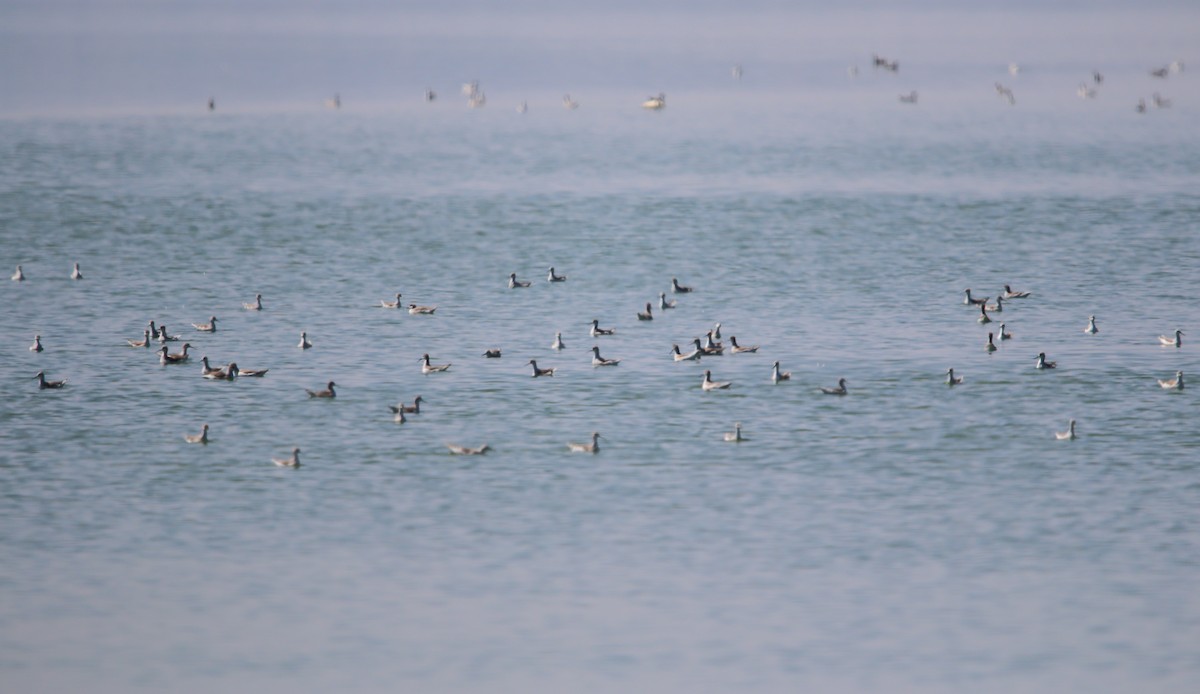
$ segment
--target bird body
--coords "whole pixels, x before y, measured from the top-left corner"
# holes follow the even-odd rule
[[[821,387],[820,389],[822,393],[830,395],[844,395],[848,394],[846,378],[840,378],[837,387]]]
[[[729,442],[740,442],[746,440],[741,433],[741,423],[735,423],[735,427],[733,432],[726,432],[723,436],[724,441]]]
[[[45,350],[44,349],[40,340],[40,334],[36,334],[34,340],[32,344],[28,349],[33,352],[39,353]]]
[[[593,319],[591,324],[590,335],[594,337],[610,335],[614,334],[615,330],[613,329],[600,328],[598,324],[598,319]]]
[[[742,346],[737,343],[736,337],[731,335],[731,353],[753,353],[757,352],[759,348],[757,345],[749,346]]]
[[[308,340],[306,332],[301,332],[301,339],[297,346],[301,349],[309,349],[314,345]]]
[[[204,324],[192,324],[197,331],[206,332],[216,332],[217,328],[217,318],[214,316],[210,316],[209,322]]]
[[[258,311],[262,310],[262,294],[256,294],[254,302],[250,303],[243,303],[243,307],[245,310]]]
[[[422,373],[428,374],[431,373],[445,372],[453,365],[449,363],[436,365],[431,363],[430,356],[427,352],[418,360],[422,362]]]
[[[47,380],[45,377],[44,371],[40,371],[33,377],[38,379],[39,383],[39,390],[48,389],[61,389],[66,385],[67,381],[66,379],[56,381],[52,380]]]
[[[593,366],[615,366],[620,363],[620,359],[608,359],[604,358],[600,355],[598,346],[593,346],[592,350],[593,352],[593,358],[592,362]]]
[[[297,468],[301,467],[299,458],[300,448],[298,447],[294,447],[290,458],[282,459],[278,459],[272,458],[272,462],[276,465],[282,467]]]
[[[1164,380],[1166,379],[1156,379],[1161,388],[1165,389],[1182,390],[1184,389],[1184,380],[1182,371],[1177,371],[1174,379]]]
[[[209,427],[207,424],[203,424],[200,433],[195,435],[184,435],[184,438],[187,443],[198,444],[208,444],[208,433]]]
[[[433,315],[438,306],[421,306],[414,304],[409,304],[408,311],[411,315]]]
[[[486,443],[477,447],[469,447],[451,443],[447,443],[445,444],[452,454],[459,455],[481,455],[486,453],[491,447]]]
[[[649,321],[653,319],[652,311],[652,307],[651,303],[647,302],[646,305],[645,312],[638,312],[637,315],[638,320],[643,321]]]
[[[570,452],[585,453],[595,454],[599,452],[598,439],[602,436],[597,432],[592,432],[590,443],[566,443]]]
[[[516,280],[516,273],[511,273],[509,277],[508,287],[511,289],[520,288],[526,288],[531,286],[531,282],[527,281]]]
[[[546,368],[539,368],[537,365],[535,360],[531,359],[526,363],[532,367],[532,377],[537,378],[543,376],[549,376],[553,377],[556,369],[554,367]]]
[[[148,348],[151,342],[150,333],[150,329],[146,328],[144,331],[142,340],[126,340],[129,346],[137,348]]]
[[[1055,369],[1057,366],[1057,362],[1049,361],[1047,362],[1045,352],[1038,354],[1035,368],[1040,369]]]
[[[680,285],[676,278],[672,278],[672,292],[677,293],[689,293],[694,291],[692,287]]]
[[[1174,331],[1173,337],[1169,337],[1165,335],[1160,335],[1158,338],[1161,345],[1166,346],[1181,347],[1182,343],[1181,338],[1183,334],[1182,331],[1178,329]]]
[[[1068,430],[1064,432],[1055,432],[1056,439],[1061,440],[1073,440],[1077,438],[1075,428],[1076,420],[1072,419],[1069,422]]]
[[[567,276],[563,275],[556,275],[554,267],[550,267],[548,271],[547,281],[552,283],[557,282],[563,282],[567,280]]]
[[[704,374],[704,378],[702,382],[702,390],[707,391],[721,389],[730,389],[732,382],[725,382],[713,381],[711,377],[711,370],[706,370]]]
[[[772,382],[777,384],[779,382],[791,379],[791,372],[782,372],[780,369],[780,361],[775,361],[773,365],[771,378]]]
[[[331,399],[336,398],[336,393],[334,389],[336,383],[332,380],[328,382],[325,390],[317,391],[306,389],[305,390],[309,398],[326,398]]]
[[[404,307],[401,301],[402,295],[403,294],[396,292],[394,301],[380,300],[380,307],[392,309],[396,309]]]
[[[703,351],[698,348],[686,354],[680,352],[679,346],[676,343],[673,347],[673,356],[675,361],[699,361],[703,355]]]
[[[961,384],[964,380],[963,377],[955,377],[953,368],[949,368],[947,372],[946,384],[950,386]]]

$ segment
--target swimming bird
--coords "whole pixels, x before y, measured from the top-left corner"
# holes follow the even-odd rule
[[[711,331],[713,339],[717,340],[721,340],[721,331],[720,333],[721,326],[721,322],[716,322],[712,331]]]
[[[563,275],[557,275],[555,272],[554,267],[550,267],[548,273],[547,278],[547,282],[563,282],[567,280],[567,276]]]
[[[254,302],[250,303],[242,303],[244,310],[258,311],[262,310],[262,294],[256,294]]]
[[[535,378],[543,376],[554,376],[556,370],[554,367],[546,368],[539,368],[537,365],[535,360],[532,359],[526,364],[532,366],[532,377]]]
[[[694,291],[692,287],[684,286],[679,284],[677,278],[671,278],[672,286],[671,288],[673,293],[689,293]]]
[[[703,356],[703,351],[698,347],[694,350],[686,354],[680,352],[679,346],[676,343],[673,347],[673,353],[674,361],[697,361]],[[698,339],[696,341],[698,345]]]
[[[404,307],[401,301],[402,293],[396,292],[394,301],[380,300],[380,306],[384,308],[396,309]]]
[[[970,288],[964,289],[965,295],[963,303],[965,305],[982,305],[987,303],[988,299],[987,296],[981,299],[972,297]]]
[[[208,357],[206,355],[201,357],[202,369],[202,376],[206,377],[211,373],[215,373],[223,369],[220,367],[215,367],[210,365]]]
[[[707,353],[714,353],[714,354],[723,352],[724,348],[723,344],[715,340],[714,332],[710,330],[706,334],[704,348]]]
[[[602,436],[597,431],[591,434],[591,443],[576,443],[568,442],[567,446],[570,452],[595,454],[599,452],[598,440]]]
[[[1174,379],[1165,380],[1163,379],[1156,379],[1159,385],[1164,389],[1184,390],[1184,386],[1183,371],[1177,371]]]
[[[276,465],[282,467],[298,468],[302,466],[299,459],[300,447],[294,447],[290,458],[282,459],[278,459],[272,458],[272,462]]]
[[[11,281],[24,281],[25,279],[21,265],[17,265],[14,273],[11,277]]]
[[[402,407],[393,406],[389,406],[394,413],[394,422],[401,424],[406,423],[407,419]]]
[[[600,328],[598,324],[598,319],[594,319],[591,323],[590,335],[595,337],[614,334],[615,330],[613,329]]]
[[[62,389],[68,381],[65,379],[57,381],[47,380],[45,377],[44,371],[40,371],[32,378],[37,378],[39,382],[39,390],[44,389]]]
[[[645,312],[638,312],[637,315],[638,320],[643,321],[649,321],[653,319],[651,303],[647,302]]]
[[[988,311],[999,312],[1003,311],[1003,296],[998,296],[994,304],[983,304],[984,308]]]
[[[557,350],[561,350],[565,348],[561,337],[561,332],[556,332],[555,339],[550,348]]]
[[[200,433],[195,435],[184,435],[184,439],[187,443],[198,444],[208,444],[208,437],[209,425],[203,424]]]
[[[722,355],[724,349],[722,346],[716,345],[709,339],[708,342],[713,346],[701,345],[699,338],[694,338],[693,342],[697,350],[699,350],[704,356],[717,356]]]
[[[996,352],[997,348],[993,341],[994,333],[990,332],[988,334],[988,340],[985,349],[988,353]]]
[[[448,443],[445,444],[452,454],[459,455],[484,455],[491,447],[486,443],[477,447],[468,447],[446,442]]]
[[[40,334],[36,334],[32,345],[28,349],[30,351],[39,353],[44,350],[40,340]]]
[[[438,306],[421,306],[414,304],[409,304],[408,311],[411,315],[433,315]]]
[[[498,347],[493,349],[488,349],[484,352],[482,356],[489,358],[501,358],[501,351]]]
[[[1069,423],[1068,430],[1064,432],[1055,432],[1056,440],[1074,440],[1077,438],[1075,430],[1076,420],[1070,418]]]
[[[510,273],[508,285],[509,289],[520,288],[526,288],[532,285],[529,281],[520,281],[516,279],[516,272]]]
[[[392,410],[394,412],[398,414],[405,413],[420,414],[420,405],[423,399],[419,394],[414,400],[412,405],[404,405],[403,403],[393,406],[389,406]]]
[[[216,332],[217,328],[217,318],[214,316],[210,316],[209,322],[204,324],[192,324],[197,331],[206,332]]]
[[[1090,334],[1094,334],[1098,333],[1098,329],[1095,322],[1095,315],[1090,315],[1088,321],[1088,326],[1084,330],[1085,333]]]
[[[75,262],[73,268],[71,275],[71,279],[75,280],[79,280],[83,279],[83,275],[80,269],[79,263]]]
[[[729,389],[733,382],[720,382],[711,380],[711,370],[706,370],[704,374],[704,378],[702,382],[702,390]]]
[[[780,361],[774,361],[772,369],[772,374],[771,378],[772,382],[777,384],[779,382],[791,379],[791,372],[782,372],[780,369]]]
[[[447,371],[451,367],[451,363],[436,365],[430,363],[430,354],[426,353],[418,360],[422,362],[422,373],[427,374]]]
[[[1040,369],[1053,369],[1057,368],[1057,362],[1046,361],[1046,354],[1042,351],[1037,357],[1035,368]]]
[[[222,380],[233,381],[237,379],[239,375],[239,370],[236,363],[230,362],[225,368],[219,369],[203,374],[204,378],[212,380]]]
[[[948,368],[947,375],[946,384],[950,386],[961,384],[964,380],[963,377],[955,377],[953,368]]]
[[[328,399],[336,398],[336,393],[334,389],[335,383],[333,380],[328,382],[325,390],[317,391],[313,391],[308,389],[304,389],[309,398],[330,398]]]
[[[992,322],[992,320],[987,314],[987,306],[984,304],[979,304],[980,311],[980,315],[977,321],[982,324],[986,324]]]
[[[620,363],[620,359],[606,359],[600,356],[598,345],[592,347],[593,354],[592,365],[595,366],[615,366]]]
[[[181,339],[181,335],[177,334],[173,335],[169,334],[165,325],[159,326],[157,338],[158,342],[162,343],[178,341]]]
[[[642,108],[653,110],[662,110],[665,106],[665,94],[661,92],[656,96],[649,97],[641,104]]]
[[[758,351],[759,347],[758,345],[748,346],[742,346],[737,343],[736,337],[731,335],[731,353],[754,353]]]
[[[181,364],[189,360],[188,350],[191,345],[185,342],[181,347],[181,352],[170,354],[168,346],[164,345],[160,348],[160,363],[164,365],[173,364]]]
[[[740,422],[735,424],[734,431],[724,433],[723,438],[725,442],[740,442],[746,440],[741,433],[741,425]]]
[[[1164,335],[1160,335],[1158,338],[1161,345],[1166,346],[1181,347],[1181,338],[1183,334],[1182,331],[1178,329],[1174,331],[1174,337],[1168,337]]]
[[[1004,288],[1003,299],[1009,299],[1026,298],[1030,296],[1032,292],[1026,291],[1016,291],[1011,289],[1010,285],[1006,284],[1005,283]]]
[[[659,297],[660,301],[659,302],[660,309],[664,310],[676,308],[676,300],[666,300],[664,292],[660,292]]]
[[[308,340],[306,332],[302,331],[301,335],[301,339],[297,346],[301,349],[309,349],[314,345]]]
[[[263,377],[268,373],[269,369],[239,369],[237,371],[237,375],[239,378],[252,377]],[[236,366],[236,364],[231,364],[231,366]]]
[[[998,336],[1001,341],[1012,339],[1013,336],[1011,332],[1006,332],[1005,327],[1005,323],[1001,323],[999,327]]]
[[[846,395],[848,391],[846,387],[847,383],[845,378],[840,378],[837,387],[820,387],[821,393],[832,395]]]
[[[139,348],[148,348],[151,341],[149,328],[144,330],[144,331],[142,340],[126,340],[129,346]]]

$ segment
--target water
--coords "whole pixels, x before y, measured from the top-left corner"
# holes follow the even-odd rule
[[[1153,380],[1197,369],[1195,279],[1200,273],[1200,205],[1194,89],[1174,81],[1175,108],[1137,115],[1118,98],[1086,103],[1049,89],[1015,109],[985,93],[949,92],[904,109],[891,84],[867,73],[858,85],[832,87],[821,100],[725,90],[672,94],[664,112],[646,113],[606,92],[568,114],[550,93],[534,95],[523,118],[498,101],[470,112],[457,99],[380,109],[28,118],[0,120],[0,261],[24,266],[29,281],[0,284],[0,378],[10,387],[0,410],[0,676],[9,690],[566,691],[660,690],[1193,691],[1199,676],[1197,407],[1191,390],[1163,392]],[[152,351],[126,347],[152,317],[192,343],[194,355],[271,371],[263,380],[202,381],[198,364],[160,368]],[[717,323],[761,352],[675,364],[668,355]],[[1034,292],[980,327],[961,290],[991,296],[1005,283]],[[646,324],[634,316],[675,278],[698,289]],[[430,317],[376,307],[395,294],[439,309]],[[423,413],[397,426],[386,406],[421,394]],[[1016,337],[990,356],[982,348],[1001,320]],[[597,457],[566,453],[595,429],[604,435]],[[485,457],[449,456],[445,441],[494,447]],[[735,384],[729,392],[700,392],[702,370]],[[40,393],[30,377],[40,368],[69,386]],[[337,381],[335,402],[308,401],[303,392]],[[453,369],[424,377],[417,360],[424,352]],[[1159,348],[1155,336],[1182,327],[1184,348]],[[528,359],[560,369],[554,378],[530,379]],[[851,384],[845,399],[816,392],[842,376]],[[269,464],[301,446],[300,471]],[[768,379],[776,358],[794,378],[776,387]],[[598,340],[586,335],[593,317],[618,333]],[[1079,440],[1055,441],[1070,417],[1079,420]],[[593,370],[591,345],[622,365]],[[1061,365],[1052,373],[1033,370],[1038,351]],[[207,448],[181,440],[210,423]],[[951,365],[967,382],[951,391],[942,382]],[[737,421],[750,441],[722,442]],[[216,314],[219,333],[192,331]],[[1101,333],[1084,335],[1088,314],[1096,314]],[[263,313],[239,308],[262,292]],[[510,271],[534,285],[509,291]],[[568,282],[543,281],[551,264]],[[37,332],[47,351],[26,351]],[[303,329],[316,347],[295,348]],[[67,279],[77,260],[87,279]],[[548,348],[559,330],[568,349]]]

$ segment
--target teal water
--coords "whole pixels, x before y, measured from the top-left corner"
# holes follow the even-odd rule
[[[0,413],[0,677],[6,690],[599,691],[892,691],[1192,691],[1200,677],[1198,410],[1191,390],[1163,392],[1154,379],[1197,372],[1195,278],[1200,275],[1200,155],[1190,91],[1174,91],[1175,108],[1145,113],[1070,96],[1014,110],[986,94],[903,108],[886,95],[850,93],[816,103],[774,95],[678,94],[660,114],[602,98],[566,113],[549,94],[522,116],[497,103],[469,112],[456,100],[378,110],[0,120],[0,262],[23,265],[28,281],[0,284],[0,379],[9,385]],[[200,379],[199,364],[161,368],[152,351],[127,348],[150,318],[185,336],[199,356],[271,373],[227,384]],[[674,364],[668,353],[718,323],[758,352]],[[961,290],[994,297],[1005,282],[1033,292],[981,327]],[[438,312],[424,317],[376,307],[397,292]],[[659,313],[656,297],[676,277],[697,290]],[[397,426],[386,406],[421,394],[423,413]],[[604,435],[597,457],[567,454],[595,429]],[[992,355],[982,348],[1001,320],[1015,336]],[[484,457],[450,456],[446,441],[495,448]],[[735,384],[728,392],[701,392],[702,370]],[[309,401],[303,391],[337,381],[336,401]],[[68,388],[39,392],[31,376],[42,368]],[[271,465],[299,445],[305,467],[292,471]],[[590,366],[591,345],[623,363],[611,370]],[[417,358],[427,352],[451,371],[422,376]],[[528,359],[560,369],[554,379],[530,379]],[[1183,348],[1160,348],[1156,335],[1184,329]],[[212,441],[206,448],[182,442],[207,421]],[[851,384],[844,399],[817,392],[842,376]],[[586,333],[593,317],[618,332],[595,340]],[[769,369],[778,358],[793,380],[772,386]],[[1033,358],[1043,350],[1060,368],[1037,373]],[[221,320],[215,335],[191,330],[213,314]],[[949,366],[967,381],[951,391],[942,382]],[[647,300],[656,303],[654,322],[635,320]],[[1074,417],[1080,439],[1054,440]],[[721,441],[738,421],[749,441]],[[507,289],[510,271],[534,286]],[[240,308],[262,293],[261,314]],[[549,265],[570,280],[545,283]],[[47,351],[26,351],[37,332]],[[1094,313],[1101,333],[1082,333]],[[303,330],[316,346],[295,348]],[[558,330],[568,349],[549,349]],[[67,279],[74,261],[87,279]]]

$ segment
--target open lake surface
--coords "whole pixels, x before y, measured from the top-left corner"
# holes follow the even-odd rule
[[[1200,387],[1200,143],[1194,75],[1156,83],[1142,71],[1112,74],[1097,100],[1072,93],[1084,66],[1024,75],[1013,107],[991,92],[991,80],[1014,82],[1001,67],[904,105],[907,84],[870,70],[803,96],[736,86],[669,94],[664,111],[642,111],[638,92],[578,94],[579,110],[562,109],[559,92],[528,92],[471,111],[456,94],[389,107],[35,117],[0,119],[0,265],[23,265],[26,282],[0,282],[0,687],[7,691],[468,691],[1124,691],[1195,692],[1200,680],[1200,411],[1194,391],[1159,388],[1180,369]],[[152,318],[193,345],[189,365],[160,367],[154,350],[127,347]],[[761,350],[675,364],[670,355],[721,322],[721,335]],[[994,298],[1005,283],[1032,292],[980,325],[962,290]],[[199,357],[271,371],[263,378],[218,383],[200,378]],[[1136,99],[1168,85],[1174,106],[1135,114]],[[421,395],[422,412],[397,425],[387,406]],[[435,315],[379,308],[397,292]],[[451,456],[444,443],[492,446],[486,456]],[[1013,336],[990,355],[983,347],[1002,320]],[[334,401],[306,397],[331,379],[339,385]],[[600,431],[597,456],[567,452]],[[1156,336],[1184,330],[1183,347],[1161,347]],[[704,369],[733,388],[702,392]],[[271,464],[300,446],[300,470]],[[68,386],[39,392],[37,370]],[[594,369],[591,346],[621,365]],[[421,354],[451,370],[422,375]],[[209,424],[207,447],[183,442]],[[529,359],[558,373],[531,379]],[[1075,418],[1078,440],[1054,438]],[[793,377],[772,385],[774,360]],[[748,441],[724,442],[737,421]],[[672,276],[696,291],[671,295]],[[592,319],[616,334],[591,338]],[[822,395],[842,377],[847,396]],[[193,330],[217,315],[218,333]],[[1034,369],[1040,351],[1059,368]],[[510,272],[533,286],[508,289]],[[679,304],[660,312],[659,291]],[[261,292],[263,311],[242,309]],[[568,281],[546,283],[550,265]],[[654,321],[635,318],[652,301]],[[945,385],[948,367],[966,382]]]

